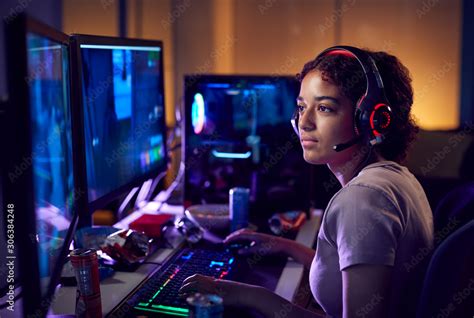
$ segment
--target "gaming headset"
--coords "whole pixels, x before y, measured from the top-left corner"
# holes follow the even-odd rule
[[[367,83],[367,88],[365,93],[361,97],[356,105],[354,117],[356,137],[345,143],[334,145],[333,149],[338,152],[346,149],[360,141],[372,146],[382,143],[391,127],[392,119],[392,112],[385,94],[383,82],[375,62],[373,58],[366,52],[355,47],[347,46],[335,46],[327,49],[318,55],[316,59],[329,55],[345,55],[355,58],[359,62],[363,69]],[[299,136],[298,122],[300,113],[296,110],[291,120],[292,125],[297,135]]]

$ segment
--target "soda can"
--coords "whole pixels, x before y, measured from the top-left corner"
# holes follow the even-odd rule
[[[224,309],[223,304],[222,298],[216,295],[210,294],[206,294],[196,293],[191,296],[187,297],[186,301],[187,301],[189,308],[189,317],[194,318],[222,318]]]
[[[76,249],[70,253],[71,263],[74,269],[77,283],[76,302],[75,312],[77,317],[97,318],[102,317],[101,297],[100,290],[99,269],[96,249]]]
[[[248,226],[249,200],[250,190],[247,188],[236,187],[229,190],[229,215],[231,223],[231,232],[235,231],[239,229],[244,228]]]

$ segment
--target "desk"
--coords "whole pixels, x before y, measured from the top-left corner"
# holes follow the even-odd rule
[[[134,272],[116,272],[115,275],[102,281],[100,285],[103,315],[107,314],[114,308],[139,284],[153,271],[161,266],[161,264],[175,251],[171,249],[160,249],[148,258],[147,262],[152,262],[157,264],[143,264]],[[275,292],[290,301],[292,301],[303,277],[304,267],[292,260],[288,259],[276,284]],[[55,295],[54,301],[50,309],[49,315],[69,315],[74,314],[76,287],[59,287]],[[316,211],[311,219],[303,225],[298,234],[296,240],[301,243],[309,247],[312,247],[316,238],[321,219],[321,211]],[[138,212],[133,213],[115,226],[126,229],[128,224],[144,213],[150,213],[150,209],[146,208]],[[179,207],[171,207],[168,209],[161,209],[162,212],[170,213],[183,210]]]

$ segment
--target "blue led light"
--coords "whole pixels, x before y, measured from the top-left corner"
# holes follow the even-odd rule
[[[224,263],[222,262],[211,261],[211,263],[209,267],[211,267],[211,269],[214,265],[222,267],[223,265],[224,267]]]
[[[180,258],[187,260],[191,259],[192,255],[193,257],[193,252],[191,252],[187,255],[184,255]]]
[[[252,152],[248,151],[244,153],[237,153],[221,152],[214,150],[212,150],[212,155],[217,158],[239,159],[246,159],[250,157]]]
[[[256,89],[276,89],[275,85],[269,84],[256,84],[252,86]]]
[[[230,84],[222,83],[209,83],[205,86],[212,88],[229,88],[230,86]]]

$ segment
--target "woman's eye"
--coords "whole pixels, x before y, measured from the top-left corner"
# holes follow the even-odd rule
[[[332,109],[329,108],[323,105],[319,105],[318,108],[319,111],[324,112],[332,112]]]
[[[296,108],[298,112],[298,113],[302,113],[305,109],[305,107],[300,105],[297,105]]]

